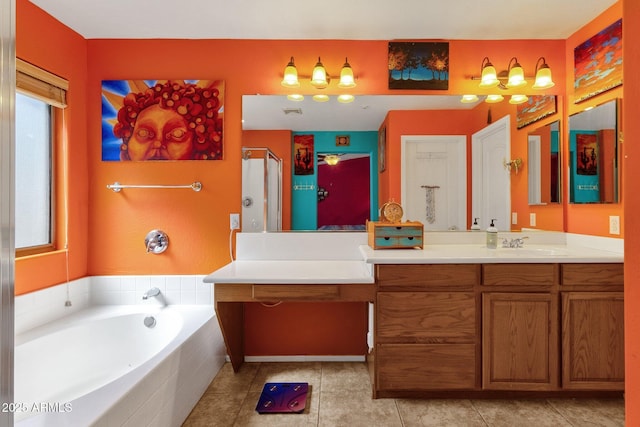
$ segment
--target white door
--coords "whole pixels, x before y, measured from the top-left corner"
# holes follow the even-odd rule
[[[502,231],[510,231],[510,171],[504,166],[504,162],[510,159],[510,118],[508,115],[472,135],[472,217],[479,218],[478,222],[483,230],[489,226],[491,219],[495,219],[495,226]]]
[[[467,191],[466,180],[466,135],[424,136],[401,136],[401,170],[403,171],[401,179],[401,197],[405,220],[423,222],[425,230],[466,230]]]

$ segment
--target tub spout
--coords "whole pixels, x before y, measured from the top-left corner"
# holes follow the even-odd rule
[[[147,300],[150,297],[156,297],[160,296],[161,292],[157,287],[154,287],[145,292],[142,298],[143,300]]]

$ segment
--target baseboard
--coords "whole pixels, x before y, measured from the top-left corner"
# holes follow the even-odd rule
[[[245,356],[244,361],[247,362],[365,362],[367,358],[363,355],[292,355],[290,356]]]

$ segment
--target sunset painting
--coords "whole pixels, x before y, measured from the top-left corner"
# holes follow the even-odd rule
[[[533,96],[529,96],[527,102],[517,105],[517,128],[519,129],[557,112],[557,104],[555,95],[535,95]]]
[[[614,23],[574,49],[574,72],[575,78],[574,87],[575,103],[580,102],[622,84],[623,63],[622,58],[622,19]]]

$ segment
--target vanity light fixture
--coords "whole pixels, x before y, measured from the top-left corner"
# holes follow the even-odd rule
[[[535,77],[529,76],[525,76],[523,68],[519,63],[517,57],[512,57],[509,62],[507,70],[497,73],[495,68],[487,56],[482,60],[481,69],[481,77],[471,76],[471,80],[480,80],[479,87],[483,89],[497,87],[501,89],[508,89],[519,88],[527,85],[527,80],[534,80],[532,88],[537,90],[552,88],[554,85],[551,75],[551,71],[544,57],[541,57],[537,60],[535,68]]]
[[[281,81],[281,85],[285,87],[292,88],[296,88],[300,87],[300,83],[299,83],[297,70],[294,63],[293,55],[285,68],[283,80]]]
[[[300,78],[308,78],[310,85],[317,89],[321,90],[327,88],[331,82],[332,78],[327,72],[319,56],[310,76],[299,75],[292,56],[285,69],[281,85],[287,88],[300,88]],[[341,69],[339,79],[334,75],[338,87],[342,89],[350,89],[356,86],[353,69],[345,56],[345,61]],[[342,94],[337,97],[338,102],[343,103],[349,103],[354,101],[355,97],[350,94]],[[313,100],[319,102],[328,102],[329,96],[321,94],[313,95]],[[305,98],[300,94],[291,94],[287,96],[289,100],[296,101],[301,101]]]
[[[522,67],[518,62],[517,58],[513,57],[510,61],[508,67],[508,80],[505,87],[512,88],[517,88],[521,87],[526,86],[527,83],[524,76],[524,71]]]
[[[318,61],[315,66],[312,73],[311,81],[311,85],[319,89],[325,89],[328,85],[327,73],[321,61],[320,57],[318,57]]]
[[[465,95],[462,95],[462,97],[460,101],[462,103],[474,103],[478,101],[479,99],[477,95],[469,94]]]
[[[355,98],[352,94],[340,94],[341,95],[338,95],[337,100],[340,104],[341,103],[345,104],[353,102]]]
[[[532,87],[535,89],[546,89],[554,86],[555,84],[552,79],[551,71],[544,57],[540,57],[536,62],[535,73],[535,81]]]
[[[347,58],[345,58],[345,62],[341,70],[339,84],[338,82],[338,87],[343,88],[352,88],[356,86],[355,80],[354,78],[353,71],[349,63]]]
[[[324,160],[328,165],[333,166],[337,165],[340,160],[340,157],[337,155],[333,154],[329,154],[324,157]]]
[[[489,88],[497,86],[501,83],[498,79],[496,69],[490,61],[488,57],[485,57],[482,62],[481,67],[481,81],[479,85],[482,88]]]
[[[498,103],[504,100],[504,98],[502,95],[498,94],[490,94],[489,96],[488,94],[485,100],[486,103]]]
[[[520,104],[524,103],[528,101],[528,97],[527,95],[519,94],[515,94],[510,97],[509,102],[511,104],[517,105]]]

